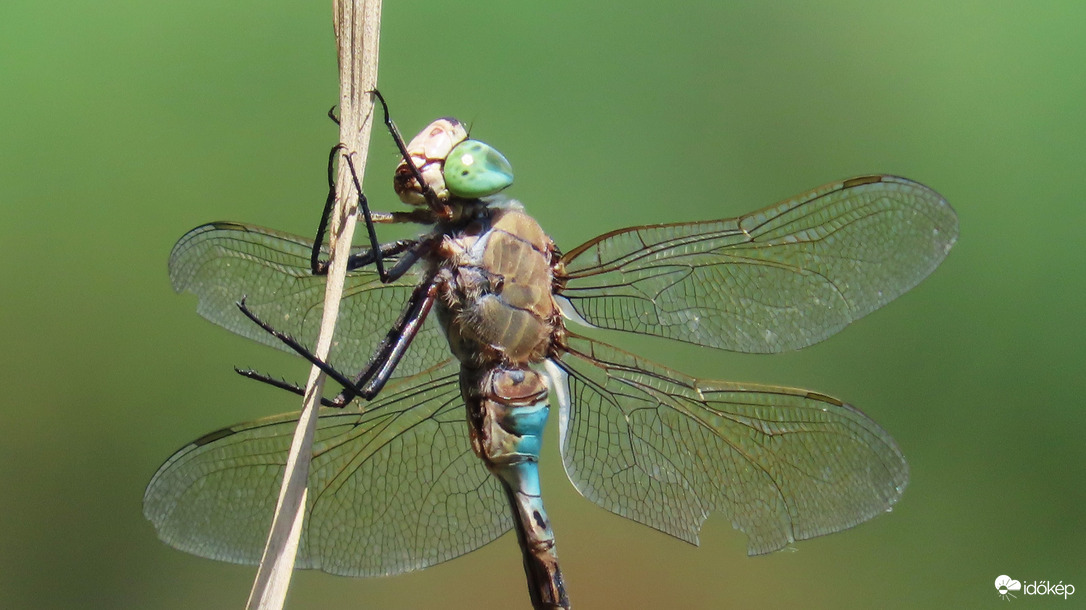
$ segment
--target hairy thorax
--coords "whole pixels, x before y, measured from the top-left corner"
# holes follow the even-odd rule
[[[547,356],[559,315],[552,296],[554,245],[535,220],[525,214],[515,201],[489,208],[489,215],[472,223],[462,231],[447,237],[440,246],[438,284],[440,296],[437,306],[437,314],[446,331],[452,351],[467,366],[478,367],[492,364],[523,365],[541,361]]]

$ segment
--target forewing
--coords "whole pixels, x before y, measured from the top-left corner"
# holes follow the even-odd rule
[[[323,410],[318,421],[309,481],[307,512],[296,566],[351,576],[389,575],[426,567],[465,554],[500,536],[513,525],[501,487],[470,449],[456,366],[450,363],[432,374],[424,373],[387,390],[371,404],[356,400],[346,411]],[[218,560],[250,564],[259,563],[273,514],[297,417],[295,413],[238,425],[212,433],[179,450],[156,472],[144,495],[144,514],[153,522],[160,538],[177,549]]]
[[[825,339],[913,287],[941,263],[959,235],[955,212],[938,193],[918,183],[894,176],[867,176],[832,184],[736,219],[636,227],[609,233],[578,247],[563,257],[559,281],[566,281],[562,294],[582,320],[597,327],[654,335],[714,348],[760,353],[798,349]]]
[[[261,227],[225,222],[198,226],[180,239],[171,252],[169,268],[172,285],[177,292],[191,292],[199,297],[197,312],[212,322],[240,335],[286,351],[291,349],[246,318],[235,305],[244,298],[248,307],[265,322],[305,343],[315,341],[321,319],[326,279],[310,273],[311,240]],[[376,272],[368,268],[351,272],[347,275],[336,331],[328,361],[344,373],[352,374],[362,369],[399,315],[418,280],[417,274],[409,273],[391,284],[382,284]],[[395,372],[397,377],[409,376],[427,369],[448,357],[448,346],[436,322],[428,319]]]
[[[885,512],[900,498],[908,479],[907,464],[891,437],[862,412],[833,398],[813,392],[773,386],[697,380],[600,343],[572,335],[568,350],[556,363],[566,375],[557,374],[556,395],[560,406],[561,448],[567,475],[583,496],[617,514],[696,544],[700,527],[710,513],[720,512],[748,536],[748,552],[753,555],[779,550],[791,542],[843,530]]]

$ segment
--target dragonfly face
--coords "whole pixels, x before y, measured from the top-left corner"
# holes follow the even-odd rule
[[[496,149],[480,141],[467,139],[467,129],[455,118],[443,118],[435,121],[411,140],[407,147],[409,157],[439,201],[446,202],[452,197],[471,200],[495,194],[512,184],[513,178],[511,164]],[[412,205],[422,205],[427,203],[421,186],[405,160],[397,167],[394,177],[394,189],[403,202]]]
[[[509,479],[475,456],[488,438],[509,453],[513,469],[538,458],[538,434],[547,416],[539,404],[548,394],[559,412],[561,458],[572,483],[585,497],[611,511],[694,544],[707,516],[717,511],[747,535],[750,555],[771,552],[799,540],[847,529],[888,510],[904,492],[908,467],[893,438],[857,408],[818,392],[768,385],[696,379],[566,329],[557,308],[572,322],[740,352],[767,353],[798,349],[821,341],[915,286],[941,263],[958,236],[957,216],[940,194],[916,182],[892,176],[866,176],[830,184],[738,218],[633,227],[605,233],[558,258],[549,254],[550,240],[517,203],[492,204],[475,198],[507,187],[513,176],[505,159],[473,146],[461,150],[473,158],[453,160],[468,136],[457,121],[435,122],[408,145],[410,159],[444,201],[475,211],[458,225],[437,224],[437,246],[409,274],[384,284],[368,266],[349,273],[331,363],[340,370],[360,370],[419,282],[435,282],[443,331],[433,316],[424,322],[386,389],[376,399],[325,413],[319,419],[299,566],[356,576],[395,574],[445,561],[480,547],[519,523],[510,516]],[[250,564],[259,560],[297,414],[235,426],[209,435],[183,448],[159,469],[145,494],[145,513],[168,544],[200,555]],[[284,349],[233,307],[243,295],[259,318],[296,337],[315,337],[325,280],[310,273],[310,240],[248,225],[220,223],[196,228],[177,242],[169,267],[175,290],[198,294],[200,315],[236,333]],[[422,202],[422,189],[404,161],[397,170],[396,190],[408,203]],[[490,411],[478,406],[490,402],[525,411]],[[534,471],[516,475],[530,488]],[[474,417],[481,423],[468,434],[464,423]]]

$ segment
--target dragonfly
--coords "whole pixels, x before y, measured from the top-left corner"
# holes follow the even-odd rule
[[[956,213],[940,194],[917,182],[889,175],[871,175],[835,182],[737,218],[635,226],[606,233],[563,253],[517,200],[503,194],[514,178],[511,165],[495,148],[474,139],[455,118],[437,119],[406,145],[386,117],[403,157],[393,178],[395,190],[412,211],[373,213],[363,206],[368,225],[413,221],[430,229],[417,239],[379,244],[372,229],[370,245],[353,248],[336,335],[327,362],[318,361],[291,337],[316,337],[324,298],[322,226],[314,240],[239,222],[217,222],[194,228],[173,247],[168,266],[174,290],[196,294],[201,316],[250,340],[303,355],[327,370],[345,389],[321,411],[313,447],[306,515],[296,566],[355,577],[400,574],[459,557],[516,529],[534,607],[569,608],[552,529],[544,509],[537,470],[550,403],[557,405],[561,461],[577,492],[608,511],[694,544],[707,516],[719,512],[747,537],[749,555],[766,554],[802,540],[851,528],[891,509],[908,484],[908,465],[893,438],[858,408],[822,393],[780,386],[697,379],[577,332],[577,326],[659,337],[709,348],[751,353],[781,353],[818,343],[915,286],[943,261],[959,235]],[[145,491],[144,512],[164,542],[186,552],[228,562],[255,564],[261,556],[298,413],[230,426],[201,437],[179,450],[159,468]],[[242,373],[294,391],[301,389],[249,371]]]

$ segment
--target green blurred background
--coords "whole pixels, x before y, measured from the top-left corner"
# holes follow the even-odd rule
[[[1083,2],[740,3],[440,2],[386,2],[379,79],[401,127],[410,134],[437,115],[456,115],[509,157],[517,170],[516,195],[566,249],[604,231],[634,223],[720,218],[750,211],[826,182],[872,171],[905,175],[941,191],[960,215],[961,239],[943,266],[915,290],[830,340],[801,352],[765,357],[618,339],[692,375],[810,387],[845,399],[864,409],[896,438],[911,464],[911,485],[893,513],[841,534],[795,544],[795,551],[747,559],[744,540],[719,514],[708,519],[698,549],[610,514],[579,497],[561,472],[554,429],[544,454],[544,483],[572,600],[580,608],[861,607],[987,606],[996,603],[995,577],[1073,583],[1086,597],[1086,426],[1084,361],[1086,92]],[[326,153],[338,133],[324,113],[338,98],[329,2],[41,2],[6,0],[0,6],[0,223],[0,338],[0,608],[241,608],[255,570],[187,556],[160,543],[141,513],[142,490],[157,467],[182,444],[222,426],[296,408],[293,397],[238,378],[230,366],[245,364],[301,380],[309,369],[300,361],[233,337],[196,316],[194,298],[173,295],[166,275],[167,252],[184,231],[207,221],[229,218],[309,235],[323,201]],[[407,576],[363,581],[299,572],[290,601],[293,608],[526,607],[527,598],[515,539],[508,536],[466,557]],[[376,131],[367,188],[380,209],[394,207],[389,176],[398,159],[386,136]]]

